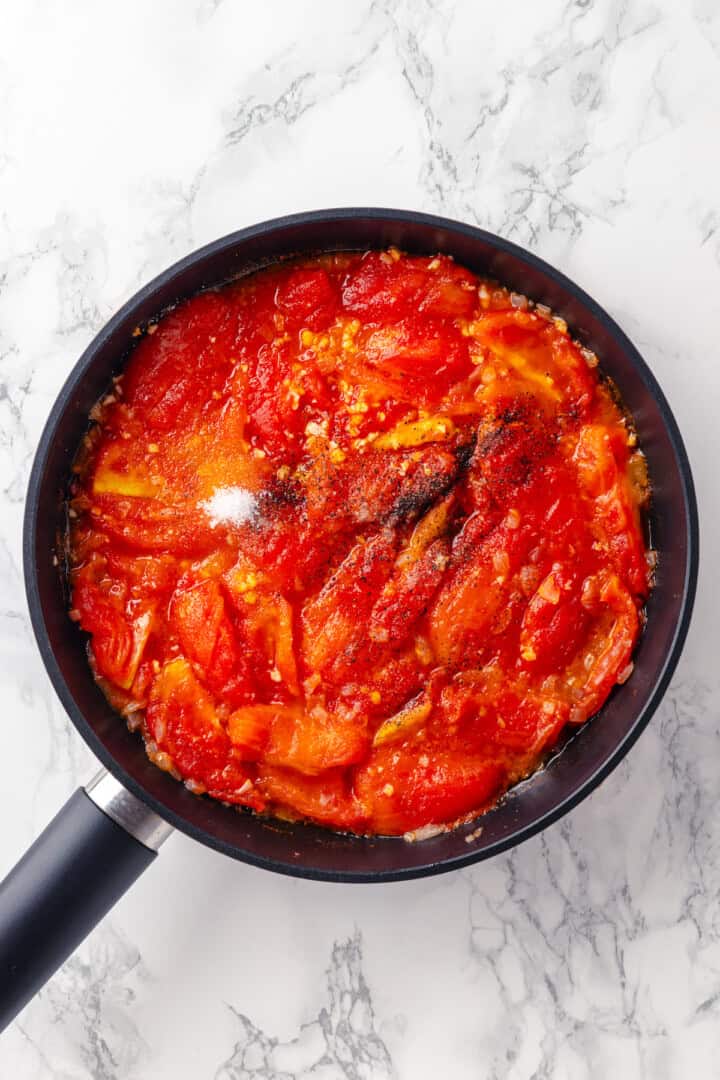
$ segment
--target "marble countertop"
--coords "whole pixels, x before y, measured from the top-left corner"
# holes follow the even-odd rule
[[[52,693],[32,639],[21,580],[21,508],[34,446],[51,403],[73,362],[100,326],[138,286],[187,251],[246,224],[300,209],[355,204],[417,208],[475,222],[531,248],[575,278],[620,321],[653,367],[685,432],[702,511],[703,555],[695,617],[682,662],[658,715],[621,767],[570,816],[509,854],[466,871],[406,884],[347,887],[291,880],[241,865],[174,835],[155,864],[1,1039],[0,1072],[14,1080],[369,1080],[423,1080],[439,1074],[457,1080],[715,1078],[720,1067],[720,771],[717,595],[720,585],[718,292],[720,288],[720,9],[714,0],[553,0],[523,5],[434,0],[346,3],[275,0],[253,5],[207,0],[48,5],[30,0],[6,7],[0,50],[0,666],[5,770],[0,792],[0,868],[8,868],[95,764]]]

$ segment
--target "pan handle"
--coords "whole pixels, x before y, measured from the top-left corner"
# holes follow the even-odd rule
[[[172,830],[169,825],[119,784],[111,775],[103,771],[85,788],[75,792],[0,885],[0,1032],[4,1029],[155,858],[158,848]]]

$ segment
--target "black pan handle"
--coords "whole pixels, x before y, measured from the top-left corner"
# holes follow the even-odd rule
[[[4,1029],[156,857],[158,847],[172,829],[109,775],[103,772],[87,789],[77,790],[0,885],[0,1032]]]

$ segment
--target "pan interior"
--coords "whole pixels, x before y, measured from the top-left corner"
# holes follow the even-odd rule
[[[132,298],[96,337],[73,370],[54,405],[36,455],[26,502],[24,553],[26,584],[33,626],[52,681],[74,724],[104,764],[121,782],[173,824],[195,838],[237,858],[281,872],[331,880],[387,880],[438,872],[486,857],[525,839],[575,805],[615,766],[644,727],[660,699],[679,657],[692,606],[697,562],[697,523],[691,476],[680,435],[660,389],[638,353],[613,321],[585,294],[555,270],[514,245],[469,226],[409,212],[358,209],[309,213],[266,223],[221,239],[171,267]],[[134,329],[180,299],[275,261],[300,254],[390,246],[418,254],[447,253],[476,273],[489,275],[565,317],[573,335],[599,355],[602,371],[614,381],[634,417],[640,444],[646,456],[653,495],[649,521],[659,558],[657,580],[647,606],[648,623],[636,653],[634,674],[624,686],[616,687],[599,715],[582,728],[542,770],[514,789],[481,820],[482,832],[467,843],[478,822],[413,845],[396,838],[362,838],[252,815],[194,795],[149,762],[139,736],[130,734],[92,679],[82,636],[67,616],[63,582],[54,561],[58,535],[64,528],[63,496],[71,462],[88,422],[88,412],[127,358]]]

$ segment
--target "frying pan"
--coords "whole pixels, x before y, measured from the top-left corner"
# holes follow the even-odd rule
[[[37,451],[28,488],[24,528],[24,570],[31,621],[48,674],[71,720],[106,769],[90,786],[75,793],[0,886],[0,1029],[4,1027],[155,857],[158,848],[173,827],[227,855],[276,872],[328,881],[354,882],[393,881],[452,870],[499,853],[546,827],[588,795],[625,755],[656,709],[678,660],[686,634],[695,591],[698,551],[697,512],[690,469],[676,422],[653,375],[621,329],[588,295],[555,269],[514,244],[468,225],[413,212],[355,208],[312,212],[277,219],[236,232],[184,258],[138,292],[100,332],[76,364],[52,408]],[[598,716],[580,730],[542,770],[513,790],[482,819],[482,831],[467,842],[473,824],[412,845],[398,838],[339,835],[311,825],[266,819],[195,795],[149,762],[139,736],[130,733],[93,680],[86,656],[86,636],[68,619],[66,589],[57,565],[58,536],[64,528],[63,500],[72,457],[88,425],[88,412],[124,364],[133,344],[132,330],[182,298],[290,255],[392,246],[414,253],[447,253],[478,274],[491,276],[563,315],[574,335],[599,355],[602,369],[615,383],[635,419],[640,445],[646,454],[653,495],[649,524],[653,546],[659,554],[657,581],[647,605],[647,626],[637,649],[633,677],[615,689]]]

